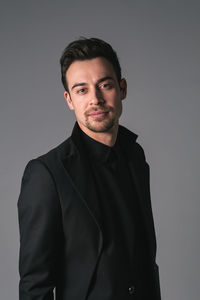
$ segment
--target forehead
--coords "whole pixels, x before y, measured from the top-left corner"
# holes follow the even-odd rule
[[[109,76],[116,80],[116,76],[112,65],[108,60],[102,57],[81,61],[76,61],[71,64],[66,73],[66,78],[69,86],[70,86],[77,82],[86,82],[86,83],[91,81],[94,82],[104,77]]]

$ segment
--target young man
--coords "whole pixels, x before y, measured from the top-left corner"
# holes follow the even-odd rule
[[[92,38],[88,40],[84,38],[70,43],[64,51],[60,61],[61,65],[62,81],[65,89],[64,96],[70,109],[74,111],[77,120],[71,136],[60,145],[46,154],[30,161],[26,167],[22,181],[21,191],[18,203],[21,247],[19,265],[21,278],[19,288],[20,300],[52,300],[54,287],[57,300],[108,300],[145,299],[160,300],[158,269],[155,261],[156,251],[156,244],[149,190],[149,172],[142,148],[136,142],[137,136],[125,128],[119,125],[119,119],[122,112],[122,101],[126,96],[126,80],[121,77],[121,70],[116,53],[109,44],[99,39]]]

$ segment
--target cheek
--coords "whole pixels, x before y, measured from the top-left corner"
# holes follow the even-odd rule
[[[79,103],[80,104],[76,104],[76,106],[74,108],[76,114],[79,115],[83,115],[85,111],[85,109],[84,105]]]
[[[117,109],[119,116],[121,115],[122,111],[122,102],[120,99],[117,105]]]

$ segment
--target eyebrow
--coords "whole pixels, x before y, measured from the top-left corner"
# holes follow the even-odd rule
[[[102,82],[107,80],[111,80],[114,81],[114,78],[110,76],[106,76],[104,77],[99,79],[96,83],[96,85],[97,85]],[[83,86],[87,84],[88,83],[82,82],[78,83],[76,83],[72,86],[71,90],[73,90],[75,88],[79,86]]]

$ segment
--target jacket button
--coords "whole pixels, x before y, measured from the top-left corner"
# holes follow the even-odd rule
[[[135,287],[134,286],[130,286],[128,289],[129,294],[132,295],[135,291]]]

